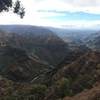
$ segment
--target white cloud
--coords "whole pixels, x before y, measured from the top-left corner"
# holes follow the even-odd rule
[[[68,22],[69,21],[65,22],[61,22],[57,21],[59,22],[53,21],[53,23],[50,19],[50,21],[46,19],[43,19],[43,17],[57,16],[61,14],[58,13],[50,12],[36,12],[39,10],[49,10],[64,11],[75,12],[79,11],[91,13],[96,14],[94,13],[99,14],[100,14],[100,0],[20,0],[25,8],[26,10],[26,17],[25,15],[24,19],[20,19],[19,16],[16,15],[10,12],[11,13],[1,13],[0,16],[0,24],[24,24],[39,25],[56,26],[65,25],[69,24],[68,25],[72,24],[70,25],[75,25],[79,26],[78,25],[82,26],[84,23],[84,26],[86,22],[84,20],[83,22],[81,21],[77,22],[79,21],[74,22],[76,21]],[[100,23],[100,21],[88,21],[89,25],[92,24],[96,24]],[[63,15],[63,14],[60,15],[64,16]],[[17,0],[13,0],[15,1]]]
[[[72,5],[84,7],[93,7],[100,6],[100,1],[98,0],[62,0],[63,2],[68,3]]]
[[[75,12],[80,11],[92,13],[97,13],[98,14],[99,13],[100,15],[100,9],[99,11],[100,7],[100,0],[42,0],[42,1],[38,3],[36,9],[40,9],[47,10],[45,9],[50,10],[66,11]]]

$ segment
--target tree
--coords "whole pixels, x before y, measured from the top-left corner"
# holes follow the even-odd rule
[[[23,6],[22,6],[20,1],[16,0],[18,1],[14,2],[11,0],[0,0],[0,12],[7,11],[8,12],[10,10],[14,11],[12,12],[17,14],[20,15],[21,18],[23,18],[25,14],[25,10]]]

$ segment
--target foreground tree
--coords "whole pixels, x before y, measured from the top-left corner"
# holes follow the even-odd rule
[[[25,10],[23,6],[21,5],[20,1],[16,0],[18,1],[14,2],[11,0],[0,0],[0,12],[7,11],[7,13],[10,9],[11,10],[15,13],[19,15],[20,15],[21,18],[23,18],[25,14]]]

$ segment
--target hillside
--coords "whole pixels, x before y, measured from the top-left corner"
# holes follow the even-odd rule
[[[94,35],[90,36],[87,38],[87,42],[86,42],[88,47],[90,47],[92,49],[100,51],[100,32],[95,33]]]
[[[95,86],[91,89],[84,90],[84,91],[80,93],[73,97],[66,97],[62,100],[99,100],[100,98],[100,83],[97,83],[99,84]]]
[[[95,31],[86,30],[82,31],[78,30],[70,30],[66,29],[66,30],[52,28],[42,27],[23,25],[0,25],[0,100],[2,99],[4,100],[9,98],[9,100],[15,99],[22,100],[26,99],[30,100],[34,98],[36,98],[33,100],[89,100],[97,100],[97,96],[99,99],[100,87],[100,61],[99,38],[99,32],[95,33],[90,33]],[[64,34],[61,33],[64,32]],[[85,34],[83,33],[86,32]]]
[[[1,27],[4,32],[5,30],[5,34],[10,34],[7,37],[3,36],[6,38],[7,42],[7,44],[11,46],[16,48],[20,48],[24,50],[28,53],[28,55],[37,57],[39,59],[44,61],[49,64],[54,65],[56,65],[63,60],[66,55],[65,54],[69,51],[68,48],[67,44],[59,37],[54,33],[51,31],[47,29],[42,27],[30,26],[22,26],[16,25],[12,26],[8,25],[9,26],[0,26]]]
[[[66,64],[55,73],[52,77],[52,84],[47,96],[45,100],[57,100],[58,98],[62,98],[66,96],[72,96],[76,95],[81,92],[85,90],[85,89],[89,89],[93,88],[93,87],[95,83],[100,81],[99,75],[100,76],[99,72],[100,68],[99,69],[100,61],[100,53],[96,52],[90,52],[89,50],[89,52],[78,58],[70,64],[66,65]],[[90,100],[92,100],[91,98]]]
[[[9,47],[0,47],[0,74],[4,76],[9,78],[10,79],[18,82],[19,81],[30,81],[42,73],[42,74],[51,69],[52,68],[48,65],[42,62],[41,61],[34,58],[30,58],[25,51],[22,50],[17,48]]]

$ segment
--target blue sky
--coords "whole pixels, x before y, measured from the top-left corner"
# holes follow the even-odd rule
[[[25,8],[26,8],[26,17],[25,15],[24,19],[20,19],[19,16],[16,15],[11,12],[7,13],[5,12],[0,14],[0,24],[24,24],[48,26],[53,26],[57,27],[66,26],[85,27],[91,27],[98,26],[100,23],[100,0],[20,0]],[[12,0],[14,1],[16,0]]]
[[[45,12],[46,13],[47,12],[52,13],[53,12],[58,14],[60,15],[54,16],[49,16],[45,17],[45,16],[42,18],[47,19],[53,21],[57,20],[60,21],[70,21],[81,20],[85,21],[84,20],[90,21],[94,21],[98,20],[96,21],[100,20],[100,14],[96,14],[81,12],[70,12],[66,11],[68,12],[64,12],[50,11],[37,11],[40,12]]]

